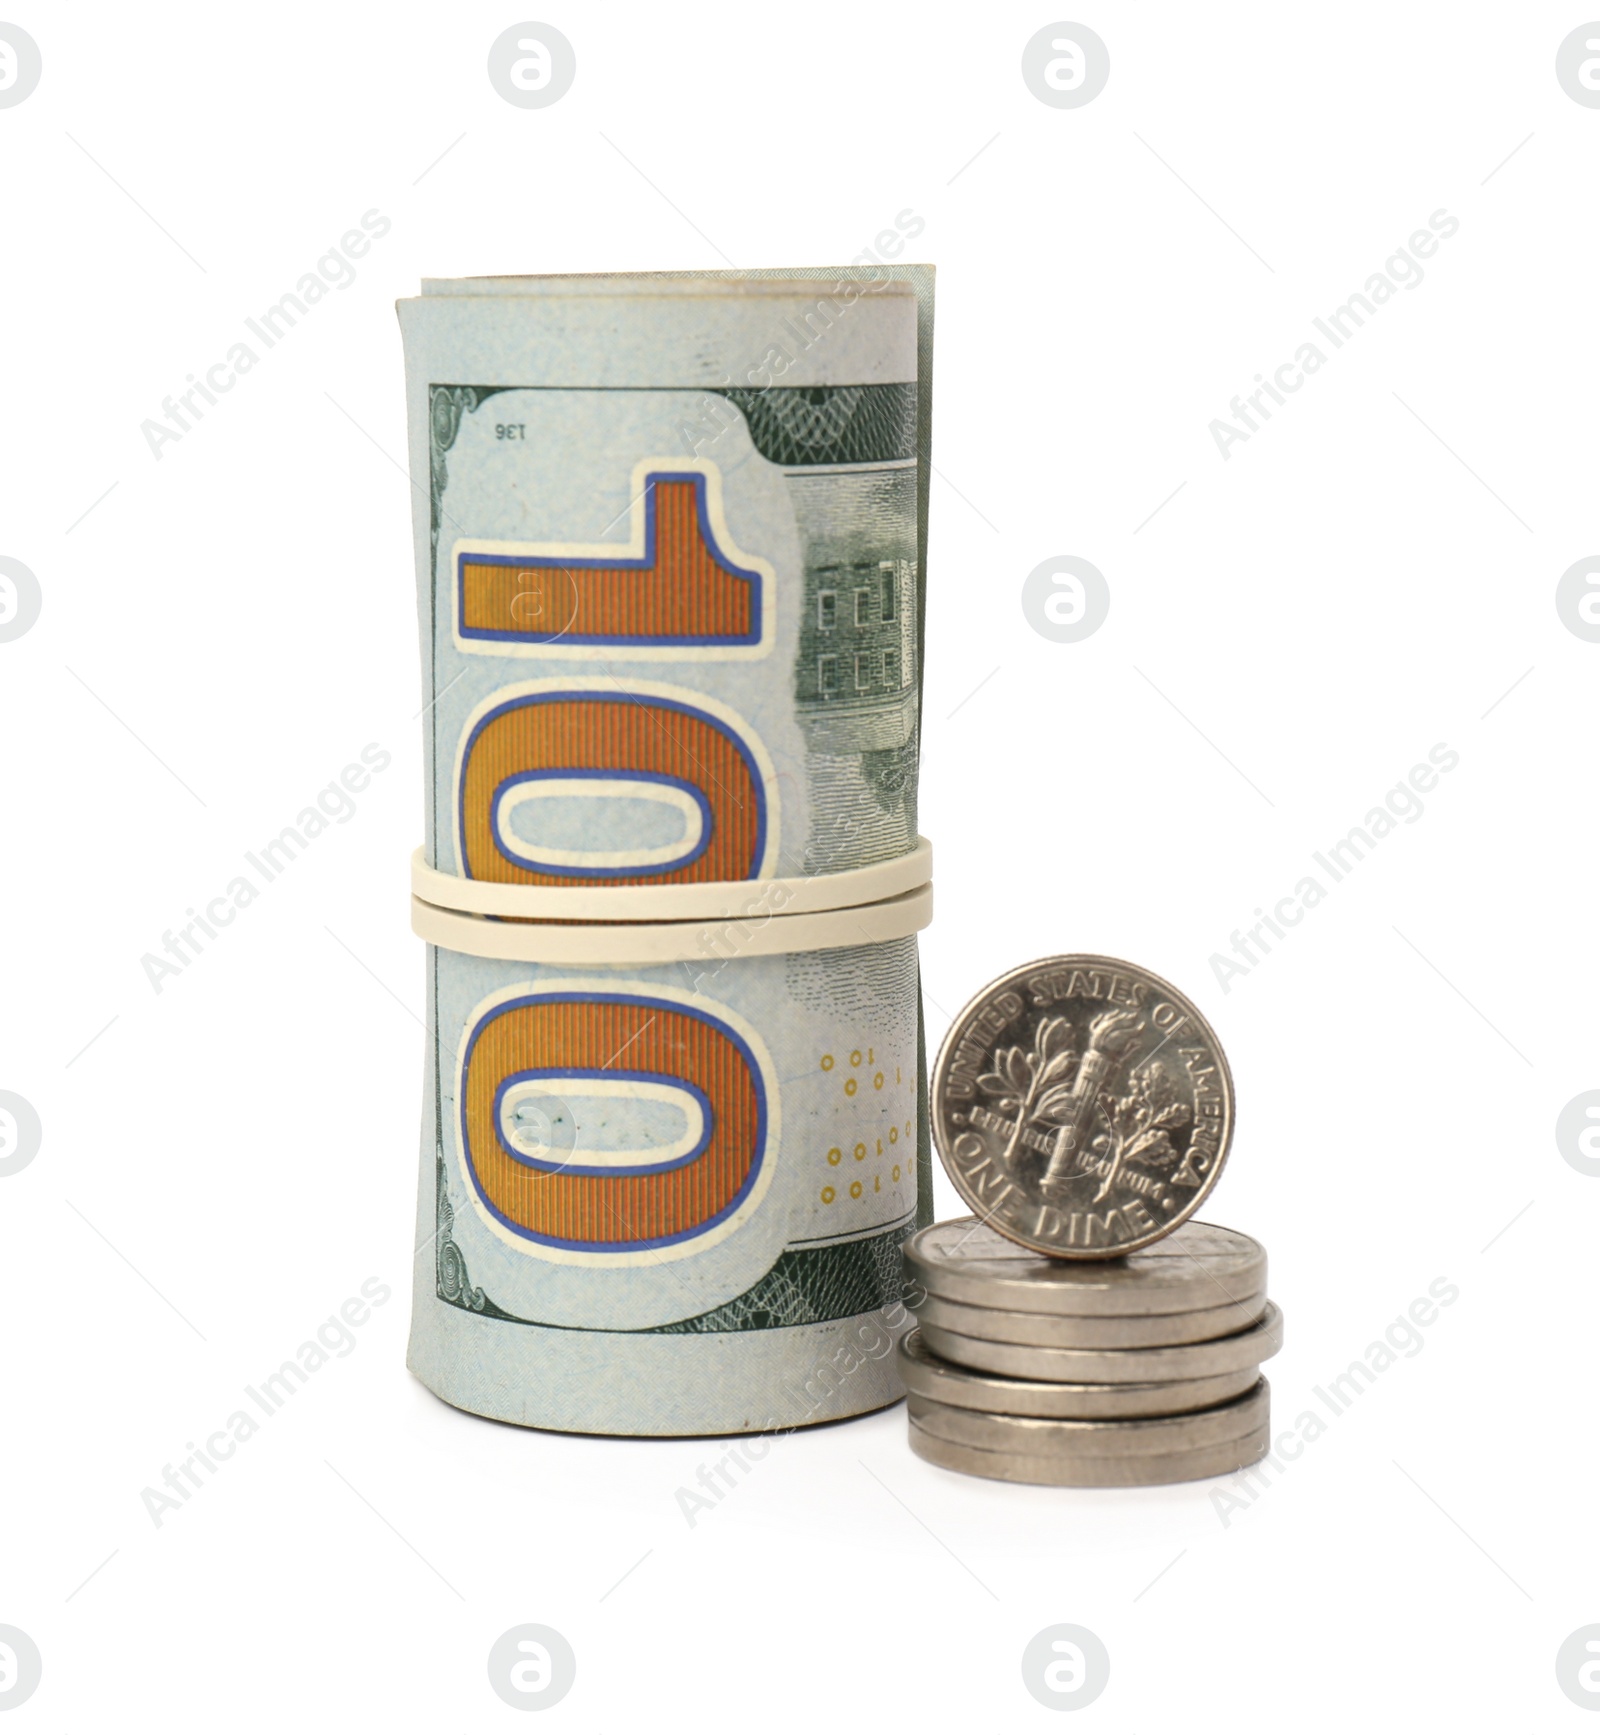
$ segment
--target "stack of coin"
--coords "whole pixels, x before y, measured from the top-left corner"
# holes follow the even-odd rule
[[[1266,1251],[1248,1236],[1191,1218],[1221,1172],[1233,1130],[1233,1085],[1219,1043],[1196,1008],[1161,978],[1119,960],[1074,955],[1030,963],[989,984],[957,1017],[933,1069],[932,1133],[953,1183],[978,1215],[922,1229],[904,1248],[917,1327],[899,1347],[914,1452],[943,1467],[1002,1480],[1075,1486],[1123,1486],[1181,1481],[1233,1472],[1263,1457],[1269,1444],[1269,1390],[1259,1366],[1282,1346],[1282,1317],[1266,1295]]]
[[[1080,1486],[1121,1486],[1192,1479],[1232,1471],[1258,1460],[1268,1447],[1268,1389],[1259,1366],[1282,1346],[1282,1315],[1265,1296],[1266,1255],[1259,1243],[1234,1231],[1191,1220],[1150,1248],[1111,1261],[1069,1262],[1046,1258],[998,1234],[973,1217],[921,1230],[906,1246],[919,1326],[900,1346],[900,1370],[907,1389],[913,1450],[943,1467],[1005,1480]]]

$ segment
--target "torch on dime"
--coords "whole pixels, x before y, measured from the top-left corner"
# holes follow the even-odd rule
[[[1189,1217],[1212,1189],[1223,1167],[1234,1130],[1234,1092],[1226,1059],[1214,1032],[1191,1002],[1168,983],[1135,965],[1103,956],[1073,955],[1043,959],[1011,971],[982,990],[955,1019],[936,1060],[932,1082],[933,1135],[953,1184],[984,1223],[1042,1254],[1069,1259],[1111,1259],[1155,1242]]]

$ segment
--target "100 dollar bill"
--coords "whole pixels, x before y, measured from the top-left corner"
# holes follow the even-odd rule
[[[430,945],[429,990],[435,1035],[425,1097],[410,1367],[435,1393],[465,1410],[538,1427],[623,1434],[697,1434],[785,1427],[872,1410],[900,1395],[892,1342],[910,1323],[902,1308],[901,1243],[928,1214],[928,1150],[915,939],[908,930],[926,920],[926,895],[891,940],[732,959],[696,990],[683,963],[574,965],[485,958]]]
[[[430,787],[427,862],[444,874],[532,887],[667,886],[849,871],[905,855],[916,846],[916,767],[926,489],[926,406],[918,391],[932,324],[911,284],[836,273],[832,282],[752,277],[501,279],[431,285],[402,305],[415,471],[430,478],[416,521]]]

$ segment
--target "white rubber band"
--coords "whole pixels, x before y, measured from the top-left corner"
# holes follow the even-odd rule
[[[676,922],[587,924],[501,920],[440,908],[413,897],[411,906],[413,931],[428,943],[462,953],[503,960],[563,964],[638,964],[697,960],[712,966],[746,957],[826,950],[900,939],[924,929],[932,920],[932,885],[926,884],[887,900],[846,908],[791,914],[760,913],[731,919]]]
[[[437,908],[528,920],[597,922],[630,921],[673,922],[824,911],[880,902],[931,882],[933,854],[928,840],[920,837],[914,851],[889,861],[835,874],[658,886],[530,886],[465,878],[430,868],[419,848],[411,860],[411,890],[418,899]]]

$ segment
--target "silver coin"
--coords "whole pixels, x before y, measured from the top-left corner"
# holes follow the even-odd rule
[[[971,1305],[1077,1316],[1164,1314],[1219,1307],[1266,1290],[1267,1256],[1262,1245],[1246,1234],[1191,1219],[1145,1249],[1114,1260],[1068,1261],[1042,1256],[970,1216],[935,1224],[916,1233],[902,1249],[909,1277],[929,1293]]]
[[[1256,1384],[1260,1370],[1254,1365],[1236,1372],[1199,1379],[1115,1384],[1067,1384],[984,1374],[941,1359],[927,1348],[918,1329],[900,1339],[897,1364],[907,1392],[959,1408],[1012,1415],[1085,1420],[1142,1416],[1162,1416],[1209,1408],[1242,1394]]]
[[[1080,1384],[1142,1383],[1205,1378],[1235,1372],[1269,1359],[1282,1347],[1283,1323],[1281,1311],[1270,1300],[1260,1321],[1247,1330],[1203,1343],[1140,1349],[1072,1349],[987,1341],[922,1323],[920,1329],[925,1347],[940,1358],[975,1370],[1018,1378]]]
[[[1132,1349],[1199,1343],[1234,1334],[1254,1324],[1264,1312],[1267,1296],[1261,1292],[1228,1306],[1176,1314],[1082,1318],[977,1307],[925,1293],[916,1309],[919,1322],[936,1328],[990,1341],[1074,1349]]]
[[[1270,1420],[1269,1386],[1260,1379],[1251,1390],[1225,1404],[1201,1411],[1166,1417],[1093,1420],[1044,1419],[975,1412],[915,1396],[908,1398],[909,1419],[923,1432],[969,1447],[1035,1457],[1069,1457],[1164,1456],[1225,1444],[1266,1427]]]
[[[1182,1482],[1227,1474],[1258,1462],[1268,1452],[1270,1433],[1267,1426],[1236,1440],[1184,1453],[1137,1456],[1080,1457],[1027,1455],[968,1447],[926,1432],[913,1421],[909,1430],[911,1448],[919,1457],[938,1466],[966,1474],[1027,1484],[1081,1487],[1132,1487]]]
[[[1166,982],[1135,965],[1094,955],[1068,955],[1026,964],[991,983],[962,1010],[944,1040],[932,1073],[932,1133],[952,1182],[976,1214],[1004,1235],[1053,1258],[1104,1260],[1150,1245],[1190,1216],[1213,1187],[1223,1166],[1233,1133],[1234,1093],[1227,1061],[1214,1033],[1194,1005]]]

